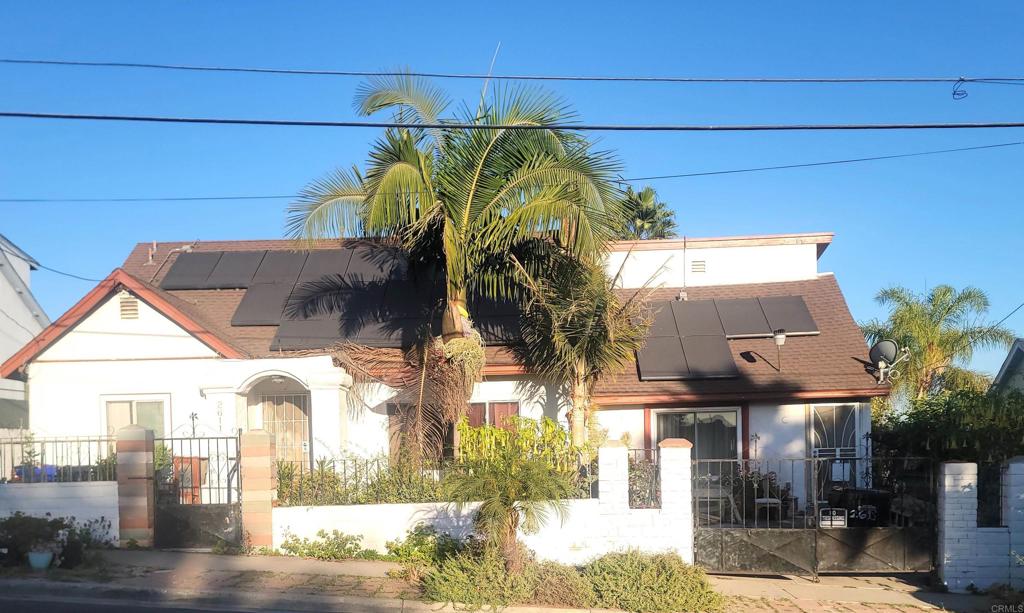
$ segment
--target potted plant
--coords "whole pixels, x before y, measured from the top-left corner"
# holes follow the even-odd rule
[[[30,567],[34,570],[40,571],[48,568],[54,563],[54,559],[61,553],[63,546],[60,533],[54,537],[50,538],[38,539],[33,542],[27,554]]]

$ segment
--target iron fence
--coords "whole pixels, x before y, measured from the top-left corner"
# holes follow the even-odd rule
[[[241,498],[239,440],[237,436],[195,438],[183,437],[158,438],[154,440],[154,469],[156,485],[157,503],[190,505],[209,504],[227,504],[239,502]]]
[[[895,526],[900,527],[933,525],[935,514],[934,477],[932,461],[924,458],[813,457],[788,459],[698,459],[693,462],[692,484],[694,511],[697,527],[800,529],[822,527]]]
[[[445,502],[451,498],[449,489],[452,485],[451,478],[479,469],[478,463],[455,460],[435,461],[398,460],[385,457],[376,458],[320,459],[311,470],[304,465],[280,459],[276,465],[278,505],[287,506],[311,506],[398,503]],[[583,460],[574,466],[561,466],[560,470],[571,481],[574,498],[597,498],[596,458]]]
[[[103,436],[54,438],[35,438],[31,434],[20,438],[0,439],[0,483],[46,483],[116,481],[116,438]]]
[[[628,496],[630,508],[645,509],[660,508],[660,471],[659,467],[660,449],[628,449]]]

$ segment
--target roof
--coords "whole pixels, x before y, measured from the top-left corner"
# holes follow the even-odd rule
[[[28,284],[27,279],[23,279],[17,272],[10,259],[12,257],[26,262],[31,270],[36,270],[40,267],[37,261],[0,233],[0,273],[14,290],[17,295],[30,315],[41,328],[50,324],[50,320],[41,306],[34,296]]]
[[[781,352],[781,369],[773,339],[734,339],[728,342],[740,375],[733,379],[640,382],[634,364],[624,372],[606,377],[597,385],[596,400],[603,405],[727,402],[771,398],[864,398],[888,393],[888,387],[876,385],[873,377],[863,369],[867,359],[867,344],[851,315],[834,276],[826,274],[812,280],[741,285],[691,287],[686,289],[689,300],[782,296],[802,296],[821,333],[816,336],[789,337]],[[338,249],[345,241],[325,241],[311,245],[288,240],[262,240],[258,241],[235,241],[139,243],[118,270],[19,354],[0,367],[0,374],[17,370],[62,334],[104,297],[122,286],[181,324],[194,335],[226,357],[257,357],[309,355],[310,351],[274,351],[270,349],[277,326],[231,326],[231,319],[247,290],[161,290],[159,285],[185,245],[194,252],[223,251]],[[491,346],[486,348],[486,376],[521,375],[525,373],[506,348]],[[809,234],[723,239],[699,239],[723,246],[730,241],[749,242],[804,240],[812,242],[832,239],[830,234]],[[679,288],[655,289],[652,300],[671,300],[679,294]],[[378,363],[387,364],[389,356],[400,360],[402,350],[380,349]],[[329,347],[315,353],[329,353]]]
[[[0,249],[9,253],[20,259],[22,259],[30,265],[31,269],[35,270],[39,268],[39,263],[33,258],[2,234],[0,234]]]
[[[47,327],[43,331],[0,366],[0,378],[7,378],[17,374],[32,360],[61,338],[114,294],[122,290],[126,290],[176,323],[198,340],[202,342],[222,356],[228,358],[243,358],[247,356],[231,342],[224,330],[217,330],[210,322],[201,306],[186,301],[145,282],[118,267],[56,321]]]
[[[1003,382],[1005,378],[1012,375],[1019,366],[1024,357],[1024,338],[1017,338],[1012,345],[1005,359],[992,383],[993,388],[999,387]]]

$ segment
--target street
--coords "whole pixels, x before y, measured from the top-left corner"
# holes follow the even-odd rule
[[[7,613],[35,612],[50,613],[123,613],[142,610],[158,610],[169,613],[213,612],[245,613],[269,611],[306,611],[310,609],[283,609],[272,605],[265,608],[257,608],[241,606],[235,607],[212,605],[197,605],[193,606],[156,602],[132,602],[121,599],[94,599],[51,597],[44,595],[39,597],[9,596],[0,595],[0,611]],[[338,608],[338,613],[356,612],[356,609],[342,610]],[[322,607],[317,610],[323,611]]]

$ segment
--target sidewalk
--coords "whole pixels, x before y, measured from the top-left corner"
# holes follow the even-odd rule
[[[51,597],[75,599],[116,599],[146,602],[250,607],[256,609],[308,611],[440,611],[453,609],[420,601],[419,588],[401,579],[386,576],[399,565],[375,561],[319,561],[280,556],[232,556],[185,552],[115,550],[101,553],[107,565],[92,572],[56,571],[41,576],[21,575],[0,580],[3,595],[47,595]],[[714,587],[728,597],[727,611],[765,611],[790,612],[833,611],[846,613],[870,611],[879,613],[933,610],[966,611],[991,611],[992,600],[981,596],[947,594],[929,591],[912,577],[848,576],[824,576],[816,583],[801,577],[759,577],[711,576]],[[509,613],[557,610],[532,607],[512,607],[503,609]]]

